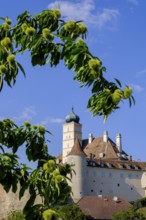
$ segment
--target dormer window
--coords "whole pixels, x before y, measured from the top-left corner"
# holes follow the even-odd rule
[[[99,154],[99,158],[103,158],[104,157],[104,153],[102,152],[100,153]]]
[[[103,163],[101,163],[101,167],[104,167],[106,165]]]
[[[109,163],[109,167],[112,168],[113,168],[113,164]]]
[[[124,168],[123,164],[119,164],[119,168],[122,169]]]

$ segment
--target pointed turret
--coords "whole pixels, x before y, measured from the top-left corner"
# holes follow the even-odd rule
[[[71,155],[75,155],[86,156],[86,155],[82,149],[81,146],[79,139],[75,139],[75,143],[71,151],[68,155],[68,156]]]
[[[67,156],[67,163],[71,164],[74,167],[72,167],[75,172],[73,172],[72,178],[72,182],[68,184],[70,184],[71,185],[73,193],[73,195],[72,197],[75,202],[79,200],[80,198],[86,194],[86,183],[85,185],[86,179],[86,168],[87,170],[86,163],[86,155],[82,149],[81,146],[79,139],[77,139],[76,137],[75,142],[70,152]]]

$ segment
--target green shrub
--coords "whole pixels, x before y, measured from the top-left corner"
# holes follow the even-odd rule
[[[62,219],[63,220],[86,220],[86,216],[85,215],[81,210],[78,205],[74,204],[70,204],[68,205],[58,206],[54,208],[55,210]]]
[[[136,200],[136,201],[131,202],[131,203],[135,208],[146,207],[146,197],[144,197],[144,198]]]
[[[7,220],[25,220],[24,214],[20,211],[14,211],[10,213]]]

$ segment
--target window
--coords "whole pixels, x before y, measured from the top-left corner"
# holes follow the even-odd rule
[[[132,190],[133,190],[132,186],[131,189]]]
[[[91,189],[91,192],[93,192],[93,189]]]
[[[101,174],[101,177],[105,177],[105,173],[103,171]]]
[[[109,177],[112,177],[113,176],[112,173],[109,173]]]
[[[102,190],[100,190],[100,193],[102,193]]]
[[[118,182],[117,186],[119,187],[120,185]]]
[[[130,174],[128,174],[128,177],[131,178],[133,176]]]
[[[96,171],[93,171],[93,176],[96,176]]]

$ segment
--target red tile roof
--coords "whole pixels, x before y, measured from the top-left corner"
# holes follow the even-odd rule
[[[88,143],[86,147],[81,145],[79,141],[80,140],[76,140],[74,145],[69,155],[85,155],[87,159],[88,165],[89,166],[94,166],[105,168],[125,169],[136,170],[146,170],[146,162],[134,161],[129,159],[127,154],[122,150],[122,152],[120,153],[114,142],[113,142],[109,137],[107,142],[105,142],[103,141],[103,137],[96,137],[89,145]],[[61,162],[62,158],[62,155],[60,155],[56,158]],[[87,139],[86,142],[87,144]],[[101,155],[102,152],[102,157]]]
[[[117,147],[116,146],[116,145],[109,137],[107,142],[105,142],[103,141],[103,137],[98,137],[94,139],[91,144],[88,144],[84,149],[85,154],[86,152],[87,157],[90,157],[91,152],[93,155],[94,153],[94,158],[97,159],[101,158],[100,157],[100,153],[103,153],[103,158],[106,159],[117,159],[119,158],[118,154],[120,153]],[[123,151],[122,150],[121,155],[123,154],[128,155]]]
[[[106,197],[100,196],[102,197],[96,196],[84,196],[79,200],[77,204],[78,204],[81,209],[87,216],[91,216],[94,219],[105,219],[103,220],[111,219],[112,217],[112,215],[121,210],[127,209],[132,206],[131,205],[131,204],[125,200],[121,198],[115,197]]]

